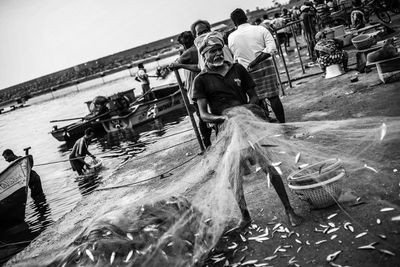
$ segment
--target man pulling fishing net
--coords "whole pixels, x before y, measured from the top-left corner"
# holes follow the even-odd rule
[[[237,63],[232,64],[224,60],[222,49],[224,44],[222,35],[217,32],[209,32],[202,42],[196,44],[199,51],[205,62],[205,67],[194,81],[193,98],[197,100],[201,117],[205,122],[216,123],[220,130],[224,128],[232,117],[232,112],[228,112],[230,108],[236,107],[244,105],[256,115],[262,118],[266,118],[265,114],[259,106],[255,105],[259,100],[255,91],[255,83],[249,74],[243,66]],[[251,223],[251,219],[244,196],[242,182],[243,168],[247,159],[251,162],[257,161],[265,173],[270,175],[270,180],[284,206],[290,226],[295,226],[299,225],[303,219],[295,213],[291,206],[281,177],[268,159],[261,154],[259,145],[253,144],[249,141],[250,148],[240,150],[240,174],[237,180],[229,179],[242,215],[242,220],[239,226],[245,228]]]

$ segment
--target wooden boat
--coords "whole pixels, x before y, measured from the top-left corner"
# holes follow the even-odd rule
[[[82,118],[76,118],[78,121],[68,125],[61,127],[54,125],[51,133],[54,138],[61,142],[65,142],[70,143],[75,141],[84,135],[85,130],[90,127],[94,130],[96,136],[102,136],[106,133],[104,125],[99,121],[114,116],[118,116],[122,114],[117,111],[116,105],[111,105],[109,112],[101,115],[97,115],[93,112],[93,108],[92,101],[87,101],[85,102],[90,113],[86,116]],[[132,103],[140,103],[144,100],[136,101],[136,98],[133,92],[134,89],[130,89],[123,92],[120,92],[109,97],[111,102],[119,100],[124,100],[127,105],[127,113],[129,113],[129,105]],[[177,83],[172,84],[168,84],[152,88],[152,92],[153,91],[156,98],[160,99],[165,97],[180,89]],[[66,121],[64,120],[55,120],[54,122]]]
[[[0,218],[2,224],[11,224],[23,222],[25,217],[25,207],[27,199],[28,184],[33,161],[31,155],[26,155],[28,156],[21,157],[10,163],[8,167],[0,173]]]
[[[118,132],[118,131],[131,129],[135,127],[149,122],[159,117],[176,110],[182,109],[185,107],[181,93],[180,93],[179,89],[172,94],[154,100],[140,103],[134,105],[130,108],[130,112],[124,115],[120,116],[113,116],[107,119],[101,121],[102,124],[106,132],[109,133]]]
[[[9,111],[11,111],[24,106],[26,102],[29,97],[27,96],[23,96],[25,97],[20,97],[12,99],[6,101],[0,102],[0,114]]]

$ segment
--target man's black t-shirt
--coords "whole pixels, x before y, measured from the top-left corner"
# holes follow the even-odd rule
[[[237,63],[233,63],[225,76],[209,71],[202,71],[196,78],[194,82],[193,97],[195,99],[199,99],[206,98],[210,107],[212,114],[221,115],[225,109],[240,105],[247,104],[248,102],[247,92],[255,87],[255,83],[249,74],[243,66]]]

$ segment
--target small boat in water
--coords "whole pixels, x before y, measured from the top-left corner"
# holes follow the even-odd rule
[[[1,224],[12,224],[24,222],[26,201],[27,201],[28,184],[32,166],[33,160],[31,155],[26,155],[28,156],[21,157],[10,163],[8,167],[0,173],[0,216]]]
[[[115,113],[119,113],[120,108],[128,108],[130,103],[136,99],[132,89],[126,91],[115,94],[109,97],[97,96],[93,100],[85,102],[90,113],[84,117],[67,119],[53,120],[52,123],[74,120],[79,120],[75,122],[62,127],[54,125],[51,133],[54,138],[61,142],[65,142],[70,143],[75,141],[84,135],[85,129],[92,128],[96,136],[101,136],[106,133],[102,125],[99,121]],[[100,103],[101,110],[94,104]],[[108,107],[105,107],[107,103]]]
[[[12,99],[6,101],[0,102],[0,114],[3,113],[14,110],[18,108],[23,107],[28,99],[29,99],[29,96],[22,96],[24,97],[20,97]]]
[[[154,120],[159,117],[174,111],[185,108],[184,102],[180,90],[179,92],[179,87],[176,87],[176,91],[157,99],[150,101],[143,102],[139,102],[134,105],[130,106],[130,112],[126,114],[122,115],[116,115],[106,119],[100,121],[108,135],[110,133],[115,133],[121,131],[128,131],[133,129],[134,127],[139,126]]]
[[[75,141],[84,135],[84,131],[90,127],[94,130],[96,136],[102,136],[110,131],[114,131],[113,125],[117,126],[114,121],[120,119],[124,122],[128,122],[127,116],[131,122],[128,127],[130,127],[150,121],[159,115],[165,114],[173,110],[183,107],[183,103],[179,91],[179,87],[177,83],[173,83],[152,88],[152,91],[157,99],[147,102],[140,98],[138,99],[134,96],[133,89],[118,93],[109,97],[96,97],[94,100],[85,102],[90,113],[86,117],[79,118],[55,120],[50,122],[60,122],[70,120],[80,120],[71,124],[62,127],[54,126],[51,132],[52,136],[59,141],[70,143]],[[107,99],[101,104],[108,107],[106,112],[100,112],[95,108],[94,103],[99,98]],[[145,111],[153,111],[157,112],[149,114],[148,118],[143,115]],[[136,114],[133,117],[128,115],[133,115],[132,113]]]

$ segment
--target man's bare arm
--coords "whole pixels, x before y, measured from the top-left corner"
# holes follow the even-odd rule
[[[199,69],[197,64],[184,64],[176,62],[174,62],[169,65],[169,68],[174,69],[178,69],[182,68],[191,71],[196,72],[200,72],[200,69]]]
[[[199,107],[199,110],[201,118],[206,122],[211,123],[220,123],[225,121],[227,117],[222,115],[220,116],[209,113],[207,108],[208,102],[205,98],[202,98],[197,100],[197,103]]]
[[[250,62],[248,66],[248,70],[250,70],[256,66],[261,62],[270,57],[271,57],[271,54],[267,53],[261,52],[261,54],[255,58],[252,62]]]

